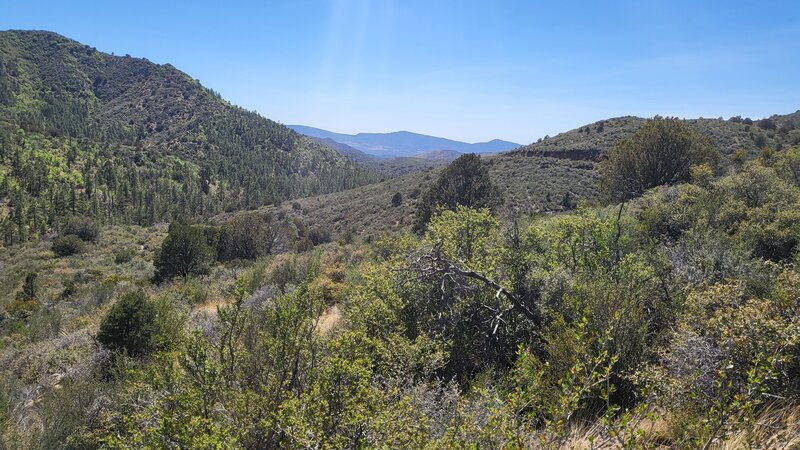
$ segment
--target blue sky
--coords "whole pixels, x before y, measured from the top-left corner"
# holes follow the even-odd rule
[[[147,58],[154,62],[173,64],[233,102],[282,123],[308,125],[345,133],[407,130],[473,142],[497,138],[526,143],[598,120],[619,115],[701,117],[741,115],[753,118],[800,110],[800,2],[684,1],[574,2],[433,0],[366,0],[222,2],[147,1],[119,2],[0,0],[0,29],[47,29],[105,51]]]

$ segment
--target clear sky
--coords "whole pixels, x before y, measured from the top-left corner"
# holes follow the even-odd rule
[[[608,117],[624,115],[698,117],[742,115],[754,118],[800,110],[800,1],[566,1],[368,0],[215,2],[195,1],[72,1],[0,0],[0,29],[47,29],[108,52],[144,57],[158,63],[171,63],[236,104],[283,123],[308,125],[345,133],[407,130],[473,142],[498,138],[526,143]]]

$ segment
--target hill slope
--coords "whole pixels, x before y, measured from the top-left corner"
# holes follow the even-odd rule
[[[502,216],[514,215],[518,216],[571,209],[581,202],[591,202],[598,198],[597,185],[598,177],[597,164],[619,140],[631,136],[647,120],[635,117],[621,117],[587,125],[512,151],[486,157],[492,179],[504,194],[505,201],[499,212]],[[439,174],[437,168],[346,191],[296,200],[292,213],[317,226],[327,226],[336,233],[352,232],[367,236],[400,231],[409,229],[416,209],[416,199]],[[686,120],[688,125],[711,140],[726,158],[741,147],[750,158],[759,151],[759,147],[795,145],[800,142],[800,112],[794,114],[773,116],[766,121],[703,119]],[[400,206],[391,207],[391,197],[399,192],[403,200]]]
[[[733,118],[728,120],[716,119],[685,119],[686,124],[699,133],[710,138],[715,147],[725,156],[729,156],[740,149],[751,156],[764,147],[780,148],[800,143],[800,111],[786,115],[774,115],[769,118],[753,122],[749,119]],[[630,136],[638,130],[647,119],[629,116],[595,122],[519,148],[510,153],[533,155],[537,154],[570,159],[599,159],[619,140]]]
[[[234,106],[171,65],[158,65],[139,58],[112,56],[53,33],[34,31],[0,31],[0,232],[4,232],[6,242],[24,239],[27,234],[46,232],[65,214],[86,214],[112,221],[146,223],[173,218],[179,215],[195,215],[257,206],[297,197],[349,188],[375,180],[377,176],[327,147],[259,115]]]
[[[298,199],[280,205],[265,207],[263,211],[282,211],[299,218],[310,227],[318,227],[331,231],[335,237],[353,235],[369,239],[382,235],[411,230],[419,197],[438,176],[443,166],[423,170],[345,191]],[[530,156],[508,153],[485,157],[492,180],[503,194],[504,202],[498,212],[501,217],[522,217],[533,214],[567,210],[575,207],[580,202],[591,201],[597,198],[596,184],[599,175],[594,162],[568,160],[544,156]],[[393,207],[392,198],[397,192],[401,195],[401,204]]]
[[[299,125],[288,125],[289,128],[306,135],[319,138],[328,138],[355,148],[369,154],[383,157],[402,156],[413,156],[419,153],[442,150],[449,150],[461,153],[492,153],[506,151],[520,146],[517,144],[497,139],[487,142],[473,144],[404,131],[388,133],[361,133],[354,135],[342,134],[316,128]]]

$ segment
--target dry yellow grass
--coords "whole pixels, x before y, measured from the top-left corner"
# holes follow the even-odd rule
[[[710,448],[722,450],[728,450],[752,448],[781,450],[800,449],[800,406],[776,406],[766,408],[759,416],[755,427],[752,431],[742,430],[715,444]]]
[[[326,310],[320,317],[318,321],[317,328],[319,333],[323,335],[328,335],[335,329],[341,318],[341,314],[339,309],[337,305],[333,305]]]
[[[213,298],[206,302],[197,306],[196,309],[198,311],[209,315],[210,316],[215,317],[218,313],[218,308],[224,306],[228,303],[224,298],[218,297],[220,298]]]
[[[716,439],[709,443],[708,449],[723,450],[757,449],[784,450],[800,449],[800,405],[772,405],[760,413],[753,430],[741,430],[721,439]],[[668,415],[658,414],[655,419],[645,418],[636,424],[634,432],[641,435],[635,448],[676,449],[686,448],[685,444],[670,442],[671,428]],[[607,431],[597,423],[573,427],[567,442],[559,448],[580,450],[597,449],[607,450],[624,448],[617,440],[608,438]]]

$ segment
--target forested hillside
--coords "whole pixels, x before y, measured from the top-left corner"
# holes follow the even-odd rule
[[[293,198],[349,188],[375,180],[377,176],[330,149],[254,113],[235,107],[172,66],[154,64],[144,59],[108,55],[53,33],[32,31],[0,31],[0,233],[5,244],[13,244],[58,228],[66,215],[89,215],[105,223],[148,224],[181,216],[191,217],[258,206]]]

